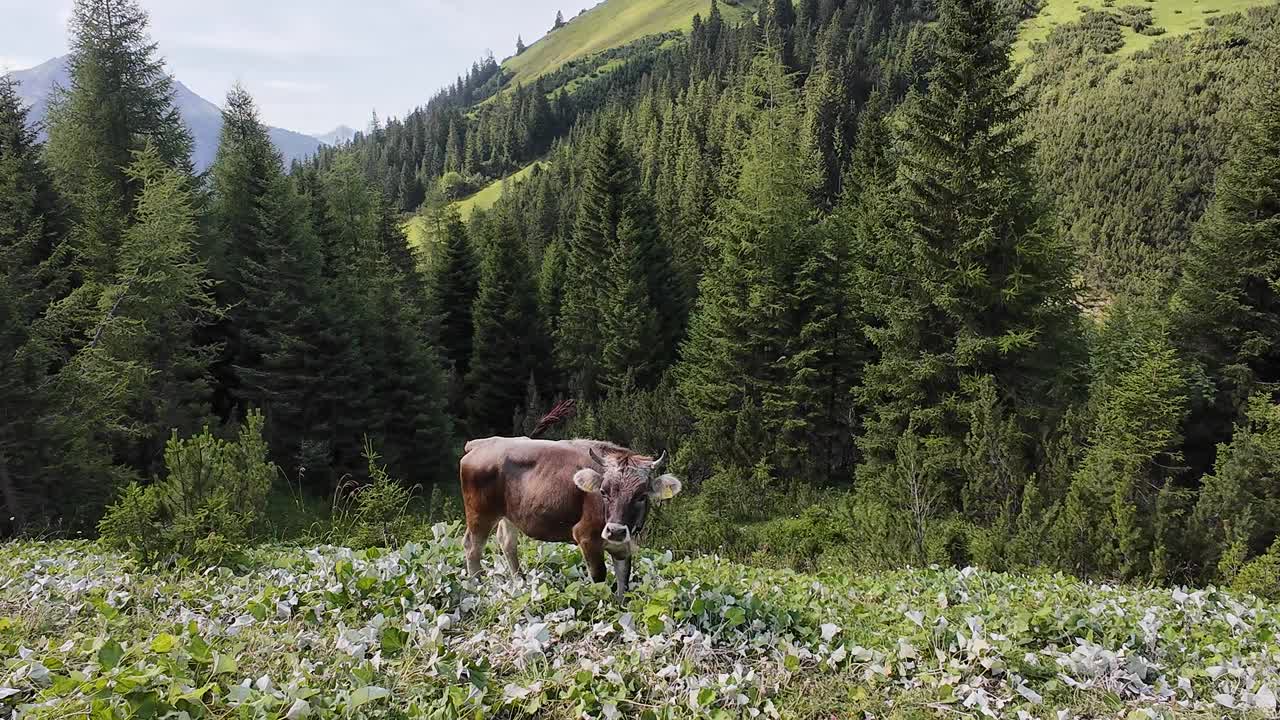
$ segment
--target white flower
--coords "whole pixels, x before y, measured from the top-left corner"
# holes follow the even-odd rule
[[[831,623],[825,623],[820,627],[822,640],[825,642],[829,642],[833,637],[841,631],[840,627]]]

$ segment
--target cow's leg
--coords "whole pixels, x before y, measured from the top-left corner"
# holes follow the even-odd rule
[[[513,579],[520,580],[524,578],[521,568],[518,551],[519,532],[509,520],[505,518],[499,522],[497,531],[498,541],[501,547]]]
[[[469,517],[467,521],[467,528],[464,538],[464,548],[468,573],[474,576],[481,574],[481,561],[486,543],[492,531],[494,524],[492,520],[487,522],[477,517]]]
[[[573,528],[573,537],[581,550],[591,578],[593,582],[605,582],[607,578],[607,573],[604,561],[604,552],[599,525],[589,529],[584,523],[580,523]]]
[[[624,602],[626,593],[628,590],[631,572],[632,560],[630,556],[622,557],[614,556],[614,569],[616,580],[615,598],[620,603]]]

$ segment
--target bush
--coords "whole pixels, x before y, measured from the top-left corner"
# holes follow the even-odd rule
[[[472,193],[475,189],[474,184],[461,174],[455,171],[450,171],[442,176],[438,182],[438,187],[442,195],[447,199],[451,201],[460,199]]]
[[[379,458],[367,439],[363,453],[368,465],[369,482],[362,485],[350,482],[339,487],[335,494],[334,527],[335,540],[354,548],[395,547],[409,540],[421,523],[410,510],[414,492],[386,473],[386,468],[378,463]]]
[[[1250,593],[1270,601],[1280,601],[1280,537],[1278,537],[1266,554],[1254,559],[1243,566],[1230,585],[1234,591]]]
[[[213,436],[207,426],[199,436],[181,440],[175,432],[165,447],[166,477],[146,487],[132,483],[101,520],[99,530],[106,545],[131,553],[142,564],[174,561],[199,565],[220,565],[236,560],[263,513],[276,468],[268,460],[268,447],[262,435],[263,419],[260,412],[250,412],[234,443]]]

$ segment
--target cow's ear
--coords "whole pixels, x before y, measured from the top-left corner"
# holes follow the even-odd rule
[[[650,496],[655,500],[666,500],[670,499],[681,492],[682,488],[682,484],[680,480],[673,475],[668,474],[661,476],[652,482],[650,492]]]
[[[585,468],[576,472],[573,478],[574,483],[578,488],[587,493],[593,493],[599,491],[603,483],[603,476],[593,469]]]

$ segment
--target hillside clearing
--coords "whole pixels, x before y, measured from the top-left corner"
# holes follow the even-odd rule
[[[534,162],[505,178],[490,183],[474,194],[451,203],[451,207],[457,210],[464,221],[468,221],[475,210],[489,210],[502,197],[506,183],[521,181],[528,177],[539,163]],[[404,229],[410,245],[416,247],[424,247],[430,240],[431,230],[426,219],[420,215],[416,215],[405,222]]]
[[[457,526],[436,525],[431,540],[392,551],[276,547],[255,550],[249,570],[205,572],[142,571],[89,543],[9,543],[0,552],[0,642],[8,659],[0,682],[0,709],[16,708],[18,718],[159,716],[175,711],[193,717],[462,717],[747,717],[914,716],[945,711],[1025,718],[1260,715],[1273,711],[1280,682],[1280,612],[1276,607],[1218,591],[1142,590],[1080,582],[1060,575],[1036,577],[936,569],[857,576],[807,576],[735,565],[710,556],[685,561],[649,552],[636,562],[638,585],[626,608],[613,605],[607,586],[588,583],[576,548],[524,543],[529,580],[515,588],[490,551],[487,575],[478,581],[464,577]]]
[[[710,9],[710,0],[606,0],[600,4],[567,22],[565,26],[551,32],[527,48],[525,52],[506,60],[502,67],[512,75],[507,85],[531,82],[569,61],[614,47],[622,46],[646,36],[674,30],[688,30],[696,13],[706,17]],[[721,9],[726,20],[737,21],[752,12],[757,4],[754,0],[745,0],[734,5],[722,2]]]
[[[1033,42],[1046,39],[1053,28],[1059,25],[1076,22],[1082,17],[1083,8],[1110,9],[1129,5],[1148,8],[1152,11],[1153,26],[1165,28],[1165,33],[1158,35],[1145,35],[1125,28],[1125,45],[1115,54],[1126,56],[1147,48],[1162,38],[1174,37],[1203,29],[1209,17],[1220,14],[1242,12],[1250,8],[1271,4],[1272,0],[1140,0],[1115,2],[1106,0],[1096,3],[1086,0],[1046,0],[1037,16],[1023,23],[1014,50],[1014,60],[1026,60],[1030,55]]]

